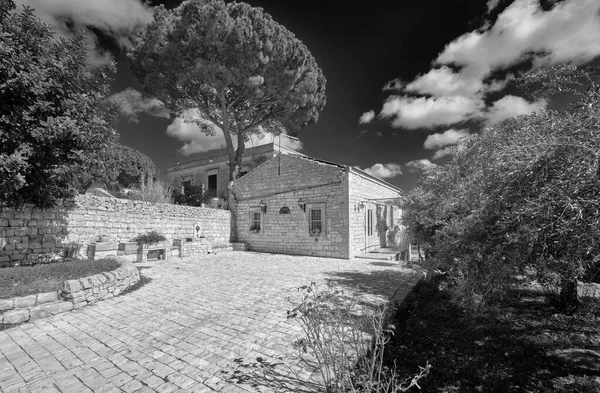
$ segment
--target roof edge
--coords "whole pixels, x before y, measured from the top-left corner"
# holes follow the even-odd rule
[[[390,183],[379,178],[375,176],[369,174],[363,170],[362,169],[350,166],[347,166],[347,167],[351,173],[354,173],[365,177],[379,184],[398,192],[399,194],[403,195],[404,191],[398,187],[395,186]]]

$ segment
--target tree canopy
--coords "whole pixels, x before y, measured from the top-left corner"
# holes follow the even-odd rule
[[[215,127],[223,132],[229,156],[231,179],[238,177],[245,146],[251,135],[264,131],[277,134],[285,130],[295,135],[301,128],[316,121],[325,104],[325,78],[315,59],[303,43],[261,9],[242,3],[226,3],[222,0],[188,0],[170,12],[161,5],[155,9],[154,20],[139,33],[136,45],[129,54],[132,71],[144,85],[148,92],[163,101],[173,115],[183,116],[190,110],[197,110],[198,118],[188,118],[197,124],[204,133],[214,135]],[[237,149],[234,148],[233,137],[237,142]]]
[[[509,119],[461,142],[461,147],[448,165],[431,169],[407,198],[405,220],[414,238],[429,245],[434,267],[451,272],[460,282],[461,294],[470,299],[488,299],[503,292],[515,274],[525,274],[561,291],[563,305],[571,307],[577,304],[576,280],[592,276],[600,265],[600,201],[600,119],[598,115],[598,86],[590,74],[576,67],[563,65],[527,75],[519,82],[535,94],[547,96],[553,92],[566,92],[577,97],[568,111],[549,110]]]
[[[108,142],[115,140],[117,136],[112,126],[117,116],[117,110],[104,100],[109,90],[109,83],[115,64],[92,70],[86,67],[87,49],[85,37],[77,30],[69,40],[54,38],[51,28],[35,17],[31,8],[26,7],[20,12],[16,12],[13,1],[2,0],[0,8],[0,110],[0,204],[15,205],[31,202],[40,207],[51,207],[60,199],[72,196],[76,191],[72,185],[74,171],[87,162],[93,153],[104,148]]]
[[[140,186],[140,178],[145,177],[156,177],[156,168],[151,158],[132,148],[116,143],[109,143],[105,148],[95,151],[78,170],[76,178],[77,186],[80,192],[85,192],[90,185],[97,181],[108,183],[118,183],[123,186],[127,187]]]

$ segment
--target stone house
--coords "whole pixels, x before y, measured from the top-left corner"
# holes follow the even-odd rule
[[[210,194],[221,199],[228,199],[229,171],[227,149],[221,149],[206,152],[198,155],[193,161],[169,165],[166,170],[166,175],[170,183],[177,187],[188,185],[193,186],[198,186],[203,185]],[[241,174],[244,175],[256,166],[279,153],[286,155],[302,155],[295,151],[272,143],[249,148],[246,149],[242,162]]]
[[[249,250],[278,253],[330,257],[349,259],[388,246],[388,235],[392,227],[400,224],[402,212],[399,206],[402,190],[357,168],[319,160],[296,153],[276,155],[255,167],[245,175],[232,183],[231,188],[230,208],[234,210],[237,241],[245,243]]]

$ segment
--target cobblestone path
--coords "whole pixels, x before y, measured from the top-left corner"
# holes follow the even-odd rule
[[[349,290],[353,289],[371,302],[383,302],[391,296],[403,297],[417,278],[413,271],[393,262],[359,259],[351,261],[321,258],[240,252],[223,252],[199,257],[150,262],[137,265],[148,283],[135,291],[77,310],[0,331],[0,392],[218,392],[254,392],[263,390],[248,384],[236,384],[229,378],[240,365],[255,359],[277,359],[291,366],[297,365],[295,342],[301,330],[295,321],[286,319],[286,311],[290,306],[288,297],[296,293],[299,286],[315,281],[328,281]]]

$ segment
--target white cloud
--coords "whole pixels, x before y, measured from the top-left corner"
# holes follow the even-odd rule
[[[437,165],[433,163],[428,159],[422,159],[418,160],[414,160],[409,162],[405,164],[405,166],[408,170],[412,172],[421,171],[425,171],[432,168],[437,167]]]
[[[494,25],[486,29],[473,31],[462,36],[447,45],[436,61],[439,64],[453,64],[466,67],[462,70],[469,75],[474,75],[482,79],[495,70],[501,70],[529,58],[534,59],[537,64],[555,64],[561,62],[585,63],[600,55],[600,2],[596,0],[574,0],[558,3],[549,11],[543,11],[538,1],[526,0],[516,0],[500,14]]]
[[[394,118],[392,125],[395,127],[401,127],[410,129],[427,128],[442,125],[454,124],[468,119],[480,111],[483,104],[480,100],[457,96],[435,98],[392,96],[384,104],[380,116],[387,118]]]
[[[127,88],[127,89],[115,94],[111,95],[108,100],[117,104],[120,106],[121,113],[129,118],[129,121],[138,123],[137,115],[141,113],[146,113],[152,116],[168,118],[169,116],[169,112],[161,101],[155,98],[144,98],[140,92],[131,88]]]
[[[390,163],[386,164],[376,163],[371,168],[362,169],[367,173],[373,176],[384,179],[385,178],[391,178],[402,174],[401,166],[398,164]]]
[[[495,124],[507,118],[526,114],[545,109],[547,103],[544,99],[534,102],[530,102],[520,97],[509,95],[507,95],[493,103],[486,111],[484,115],[487,119],[486,124],[491,125]]]
[[[499,4],[500,0],[488,0],[487,5],[486,3],[488,13],[494,10]]]
[[[457,148],[456,146],[450,146],[445,148],[437,150],[432,157],[432,160],[436,160],[446,156],[451,155],[455,153]]]
[[[468,129],[450,129],[440,133],[436,133],[428,136],[425,141],[423,145],[425,149],[438,149],[445,146],[452,145],[456,144],[460,138],[470,135]]]
[[[132,43],[134,28],[152,21],[153,13],[152,9],[146,1],[132,0],[16,0],[17,8],[22,10],[22,5],[26,5],[35,9],[34,13],[43,21],[51,25],[56,31],[59,37],[66,37],[70,35],[66,22],[72,22],[79,26],[93,27],[112,37],[125,47]],[[106,63],[111,57],[96,46],[91,54],[88,63],[94,65]],[[96,39],[93,33],[89,32],[87,39],[94,46]]]
[[[439,68],[431,69],[428,73],[419,76],[412,82],[406,85],[406,91],[432,95],[437,97],[444,96],[462,96],[466,97],[473,96],[481,92],[484,86],[482,80],[474,76],[467,75],[461,72],[456,72],[447,66],[443,66]]]
[[[208,121],[201,118],[196,109],[190,109],[184,113],[184,116],[175,118],[171,124],[167,127],[166,134],[181,140],[185,144],[180,150],[182,154],[186,155],[217,149],[222,149],[226,147],[225,139],[221,130]],[[245,144],[246,148],[254,147],[270,143],[279,144],[279,138],[264,132],[260,128],[260,132],[251,135],[250,139]],[[281,138],[281,146],[294,150],[301,150],[303,146],[302,142],[294,138],[287,137],[284,133]],[[234,148],[237,148],[237,139],[233,135],[233,142]],[[208,134],[201,129],[208,131]]]
[[[507,117],[545,108],[546,102],[528,103],[524,100],[511,96],[505,100],[499,100],[486,110],[484,102],[490,92],[501,90],[515,76],[509,73],[504,80],[491,79],[495,72],[504,71],[515,65],[531,62],[533,69],[565,62],[580,65],[600,56],[600,0],[569,0],[558,2],[547,12],[542,9],[539,0],[515,0],[501,12],[494,23],[487,21],[479,28],[463,35],[449,43],[433,62],[434,68],[418,76],[411,82],[405,85],[399,80],[389,81],[384,90],[393,90],[395,94],[385,102],[380,116],[393,119],[393,126],[411,129],[418,128],[428,128],[475,119],[487,120],[488,125]],[[487,0],[487,14],[499,7],[500,0]],[[401,93],[411,93],[410,97]]]
[[[359,123],[362,124],[370,123],[375,117],[375,112],[373,110],[363,113],[359,119]]]

